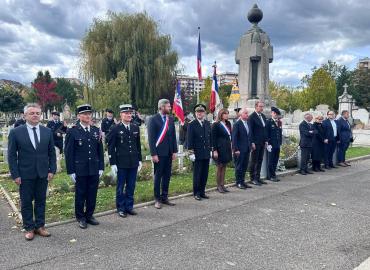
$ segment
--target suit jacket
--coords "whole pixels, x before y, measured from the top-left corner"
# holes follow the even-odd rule
[[[108,118],[103,118],[101,124],[101,131],[105,133],[108,133],[109,132],[112,125],[113,123],[114,125],[114,119],[109,120]]]
[[[117,125],[110,131],[110,135],[108,141],[108,151],[111,165],[117,165],[118,168],[134,168],[139,166],[139,161],[142,161],[141,148],[140,135],[140,131],[139,127],[135,124],[129,124],[129,132],[126,128],[122,122]]]
[[[103,146],[100,132],[99,128],[94,126],[90,126],[90,131],[88,132],[84,130],[80,123],[78,124],[67,130],[65,142],[65,157],[67,172],[67,174],[71,174],[75,173],[77,177],[78,176],[87,176],[98,175],[99,170],[104,170],[104,157]]]
[[[300,147],[305,148],[311,148],[312,146],[313,138],[315,133],[316,133],[314,128],[312,124],[308,124],[304,119],[299,126],[300,136],[300,144],[299,142]],[[309,132],[312,131],[311,133]]]
[[[232,133],[232,143],[233,151],[248,152],[250,151],[251,138],[251,134],[250,127],[248,133],[242,120],[238,119],[234,124],[233,126]]]
[[[231,138],[231,134],[229,135],[224,128],[220,122],[214,122],[212,126],[212,142],[213,150],[218,152],[218,158],[216,161],[220,163],[225,164],[231,161],[232,159]]]
[[[330,141],[335,141],[338,139],[338,125],[336,120],[335,122],[337,125],[337,136],[335,137],[334,138],[334,133],[332,125],[330,119],[325,119],[322,124],[324,128],[325,132],[325,138],[329,140]]]
[[[173,117],[168,115],[165,117],[169,117],[169,125],[168,130],[162,142],[156,147],[156,143],[160,135],[160,133],[164,124],[161,114],[157,113],[157,114],[153,116],[149,119],[148,126],[148,137],[151,156],[157,155],[160,156],[168,156],[178,152],[177,146],[175,126]]]
[[[47,127],[51,129],[53,133],[54,142],[63,142],[63,138],[62,134],[67,132],[67,128],[68,127],[64,126],[63,122],[59,121],[55,122],[56,121],[52,120],[47,122]],[[58,137],[58,133],[60,134]]]
[[[49,172],[55,174],[56,170],[56,158],[53,137],[51,130],[41,125],[39,126],[40,130],[39,146],[36,150],[31,142],[27,128],[27,125],[22,125],[11,130],[9,134],[8,143],[8,159],[10,172],[13,179],[20,177],[23,179],[27,179],[46,178]]]
[[[346,143],[349,143],[353,137],[351,129],[351,127],[348,121],[347,121],[342,117],[340,117],[337,121],[338,137],[339,141]]]
[[[204,119],[202,127],[197,118],[188,124],[187,131],[187,148],[190,150],[194,150],[196,160],[206,159],[210,159],[210,152],[212,147],[211,130],[210,122]]]
[[[279,125],[272,119],[268,119],[266,125],[267,129],[268,143],[270,145],[274,148],[280,148],[280,147],[282,143],[282,128],[280,123]]]
[[[266,141],[267,143],[267,128],[266,130],[267,121],[265,116],[262,112],[261,114],[263,119],[265,123],[265,128],[263,125],[260,118],[255,111],[249,116],[248,121],[248,123],[251,130],[251,143],[255,143],[253,144],[260,145],[265,144]]]

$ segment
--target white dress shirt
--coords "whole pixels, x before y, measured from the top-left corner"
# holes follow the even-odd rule
[[[247,132],[248,135],[249,133],[249,129],[247,121],[241,120],[243,123]]]
[[[90,125],[88,126],[84,126],[80,121],[80,124],[85,131],[86,131],[86,127],[90,133]]]
[[[332,126],[334,134],[334,137],[338,136],[337,135],[337,127],[336,123],[334,119],[330,119],[330,122]]]
[[[26,123],[28,134],[32,144],[35,149],[36,149],[35,138],[34,139],[33,127],[35,126],[33,126],[28,123]],[[40,141],[40,128],[38,123],[35,127],[36,127],[36,132],[38,139],[39,143]]]

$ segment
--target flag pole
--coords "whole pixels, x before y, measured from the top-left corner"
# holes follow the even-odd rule
[[[197,104],[199,104],[200,87],[200,85],[199,74],[198,76],[198,81],[197,79],[198,83],[198,89],[196,90],[197,96]],[[200,28],[198,25],[198,50],[200,50],[199,45],[200,47]],[[200,59],[196,60],[199,61],[199,60]]]

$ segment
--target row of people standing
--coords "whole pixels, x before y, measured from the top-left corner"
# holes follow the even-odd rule
[[[325,171],[324,168],[329,170],[333,168],[337,168],[333,162],[335,150],[337,150],[337,165],[343,167],[350,166],[350,164],[346,162],[345,155],[350,143],[353,142],[353,135],[351,130],[351,126],[348,120],[349,116],[349,112],[345,110],[341,113],[341,117],[335,120],[335,113],[332,111],[328,111],[326,120],[322,115],[316,116],[314,123],[311,123],[313,119],[312,114],[308,113],[304,114],[304,119],[299,126],[300,136],[301,161],[300,166],[300,174],[304,175],[313,173],[308,168],[308,162],[311,157],[312,163],[312,170],[317,172],[320,171]],[[325,164],[323,169],[321,164]]]

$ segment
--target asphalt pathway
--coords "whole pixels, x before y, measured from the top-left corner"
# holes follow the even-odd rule
[[[25,242],[22,233],[10,228],[15,225],[6,215],[10,211],[4,202],[0,202],[0,269],[306,269],[354,269],[370,256],[370,160],[353,162],[351,167],[337,169],[305,176],[296,175],[283,177],[281,182],[245,190],[231,189],[231,193],[221,194],[211,191],[209,200],[196,201],[191,197],[175,200],[176,206],[156,210],[151,206],[137,209],[139,215],[123,219],[114,214],[98,218],[102,225],[82,230],[75,223],[66,224],[48,229],[53,235],[48,239],[37,237],[31,242]]]

